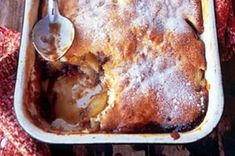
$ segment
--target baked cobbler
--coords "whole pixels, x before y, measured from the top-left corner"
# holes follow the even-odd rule
[[[206,65],[204,54],[204,45],[198,36],[203,30],[203,24],[200,0],[79,0],[58,0],[61,13],[72,21],[76,29],[76,35],[72,46],[60,62],[50,63],[38,59],[41,65],[41,102],[41,113],[53,129],[64,131],[95,132],[162,132],[174,130],[181,131],[192,128],[201,122],[206,112],[208,99],[208,93],[204,76]],[[44,15],[47,6],[45,1],[42,8]]]

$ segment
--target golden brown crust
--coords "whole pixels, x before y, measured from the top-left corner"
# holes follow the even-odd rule
[[[114,2],[110,0],[88,1],[68,0],[70,1],[61,0],[59,1],[61,13],[71,19],[75,23],[76,31],[76,35],[74,43],[67,54],[64,59],[69,60],[71,63],[77,57],[81,56],[85,53],[89,52],[96,53],[99,51],[103,51],[106,55],[115,57],[115,60],[129,59],[130,56],[136,54],[134,53],[143,47],[138,47],[142,41],[153,37],[151,32],[155,32],[157,34],[164,34],[168,30],[167,22],[170,18],[175,16],[180,19],[189,21],[200,34],[203,30],[201,13],[200,0],[186,1],[181,0],[173,1],[169,1],[169,4],[163,1],[151,1],[147,0],[143,1],[129,0],[121,0]],[[160,38],[157,37],[159,43]]]
[[[204,55],[204,46],[203,42],[199,40],[196,33],[202,33],[203,29],[200,0],[171,0],[167,1],[159,0],[119,0],[115,1],[109,0],[99,0],[95,1],[91,0],[59,0],[60,6],[62,14],[68,17],[74,22],[76,29],[76,35],[74,43],[62,60],[72,64],[85,65],[80,63],[80,59],[89,53],[99,57],[99,52],[102,52],[110,60],[105,64],[101,66],[104,70],[105,83],[108,87],[110,91],[109,100],[109,105],[97,118],[100,122],[102,130],[134,130],[127,128],[150,123],[158,124],[164,127],[183,125],[194,122],[206,109],[207,92],[205,88],[203,73],[206,67]],[[88,62],[88,65],[93,64]]]
[[[101,119],[101,127],[105,130],[132,131],[134,130],[128,127],[134,127],[150,123],[154,123],[163,127],[182,126],[193,122],[205,112],[207,99],[207,91],[201,82],[205,79],[201,76],[197,76],[200,72],[200,67],[195,67],[188,61],[179,61],[168,56],[164,57],[158,55],[158,59],[146,58],[142,59],[138,63],[134,62],[122,64],[115,68],[111,63],[104,66],[104,68],[107,73],[107,82],[110,89],[114,90],[115,96],[113,104],[103,112]],[[151,66],[151,68],[147,67]]]

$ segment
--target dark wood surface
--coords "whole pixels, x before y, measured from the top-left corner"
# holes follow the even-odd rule
[[[235,114],[235,56],[233,59],[227,62],[222,63],[223,83],[224,87],[225,99],[225,104],[224,113],[219,125],[217,127],[209,136],[197,142],[191,144],[181,145],[156,145],[152,144],[122,145],[113,145],[109,144],[101,145],[50,145],[53,155],[104,155],[125,156],[134,155],[138,156],[159,155],[214,155],[235,155],[235,124],[234,120]],[[23,18],[23,8],[24,0],[0,0],[0,24],[16,30],[21,31]]]
[[[21,31],[22,26],[24,5],[24,0],[0,0],[0,25],[3,25],[9,28],[11,28],[18,31]]]

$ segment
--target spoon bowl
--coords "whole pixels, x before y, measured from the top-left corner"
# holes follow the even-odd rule
[[[72,43],[74,39],[75,32],[73,24],[70,20],[65,17],[62,16],[59,11],[57,1],[55,0],[49,0],[48,3],[48,14],[37,23],[34,27],[32,33],[32,38],[33,44],[37,52],[45,59],[49,61],[55,61],[61,58],[68,50],[72,44]]]

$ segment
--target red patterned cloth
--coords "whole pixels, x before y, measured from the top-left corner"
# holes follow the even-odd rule
[[[232,1],[233,0],[215,0],[215,5],[216,17],[217,27],[218,41],[220,50],[221,60],[222,61],[226,61],[230,59],[235,53],[235,26],[234,5]]]
[[[0,156],[15,156],[28,155],[26,156],[37,155],[47,156],[51,154],[50,153],[48,145],[38,142],[33,139],[27,135],[17,122],[14,111],[13,104],[13,97],[16,77],[17,65],[17,59],[19,50],[20,40],[20,33],[6,28],[4,27],[0,27],[0,97],[1,95],[0,102]]]

